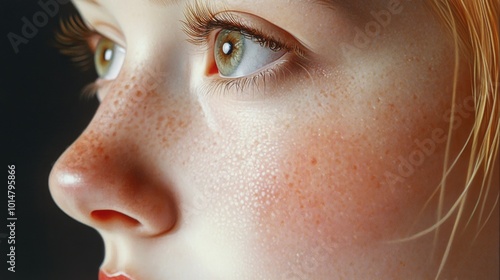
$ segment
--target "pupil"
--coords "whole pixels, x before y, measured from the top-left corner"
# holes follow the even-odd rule
[[[230,55],[232,52],[233,51],[233,47],[232,43],[228,42],[227,42],[223,44],[222,49],[223,53],[226,55]]]

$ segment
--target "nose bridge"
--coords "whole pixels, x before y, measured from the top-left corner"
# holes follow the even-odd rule
[[[49,179],[51,193],[57,204],[68,214],[83,223],[101,230],[125,232],[150,236],[157,235],[171,230],[177,222],[178,214],[177,187],[173,181],[169,181],[173,168],[178,162],[174,159],[176,143],[182,141],[192,128],[192,122],[200,116],[195,98],[188,94],[189,67],[186,59],[185,42],[179,39],[181,33],[173,23],[166,37],[164,29],[147,28],[148,21],[141,22],[141,26],[135,26],[130,22],[125,21],[128,30],[136,30],[127,34],[130,42],[142,42],[128,45],[125,62],[117,79],[113,81],[98,82],[101,104],[92,121],[80,137],[67,149],[54,166]],[[165,21],[175,23],[176,19],[172,18]],[[168,163],[159,165],[154,163],[164,162]]]
[[[50,181],[51,192],[57,204],[71,216],[86,224],[99,229],[108,230],[120,229],[123,231],[141,235],[157,235],[172,228],[177,218],[176,202],[172,190],[171,183],[157,175],[162,173],[150,164],[152,152],[148,150],[151,146],[150,128],[155,124],[158,114],[155,114],[158,104],[165,105],[159,101],[159,94],[155,91],[160,85],[160,80],[153,73],[148,75],[129,76],[113,83],[114,89],[109,89],[94,118],[82,135],[75,141],[59,159],[51,172]]]
[[[159,100],[153,100],[158,98],[158,91],[166,82],[166,72],[157,72],[151,71],[144,67],[137,67],[132,70],[128,70],[129,73],[122,74],[119,79],[109,84],[104,86],[103,93],[100,97],[102,100],[101,105],[92,123],[103,121],[108,124],[113,123],[116,128],[130,127],[130,125],[141,121],[149,115],[141,114],[150,104],[154,104]],[[127,72],[126,68],[123,72]],[[121,127],[116,127],[117,124]]]

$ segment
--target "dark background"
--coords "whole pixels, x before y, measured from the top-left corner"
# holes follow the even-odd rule
[[[54,0],[40,0],[45,3],[51,1],[59,4],[59,11],[54,17],[48,16],[48,23],[38,28],[38,33],[25,44],[21,44],[16,54],[7,36],[10,31],[22,37],[23,16],[32,22],[35,14],[43,10],[36,0],[1,0],[0,5],[0,71],[0,110],[2,114],[1,140],[3,177],[0,188],[0,280],[21,279],[79,280],[97,279],[98,268],[104,254],[102,242],[96,231],[71,219],[58,208],[51,198],[48,187],[48,177],[52,166],[59,156],[78,136],[89,122],[98,105],[96,99],[86,100],[80,97],[80,93],[85,84],[93,80],[94,73],[83,73],[53,47],[53,37],[60,20],[75,11],[71,3],[59,3]],[[16,223],[16,273],[8,272],[7,256],[9,252],[6,238],[1,237],[7,233],[7,165],[16,164],[16,215],[18,219]]]

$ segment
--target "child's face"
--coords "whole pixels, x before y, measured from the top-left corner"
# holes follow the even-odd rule
[[[224,41],[219,25],[209,32],[205,45],[193,44],[184,31],[185,12],[188,1],[73,1],[91,26],[126,49],[125,61],[117,78],[99,82],[101,105],[89,127],[61,157],[53,169],[50,180],[51,191],[58,205],[72,217],[97,229],[105,241],[106,256],[101,269],[109,274],[121,272],[137,279],[336,279],[429,279],[435,272],[443,248],[438,246],[437,255],[432,258],[433,234],[408,242],[390,242],[431,226],[436,220],[437,200],[432,200],[424,210],[424,205],[441,180],[452,97],[453,45],[431,12],[418,1],[381,0],[367,4],[363,1],[228,0],[224,7],[240,24],[286,45],[272,50],[270,44],[260,44],[236,31]],[[462,108],[450,154],[455,155],[460,148],[472,118],[471,101],[463,95],[454,102]],[[216,71],[231,71],[237,69],[237,78],[221,77]],[[460,185],[464,179],[458,175],[448,181],[449,186]],[[218,1],[200,1],[213,3],[215,13],[223,11]],[[445,206],[455,197],[451,186]],[[120,67],[120,57],[116,55],[115,67]]]

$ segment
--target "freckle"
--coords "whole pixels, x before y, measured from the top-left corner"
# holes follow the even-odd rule
[[[317,164],[317,160],[314,156],[311,160],[311,165],[315,166]]]
[[[353,170],[357,170],[358,169],[357,165],[354,165],[353,168]]]
[[[165,124],[169,127],[172,127],[175,121],[175,118],[171,116],[170,115],[167,119],[167,124]]]
[[[128,89],[126,90],[130,89],[130,85],[128,83],[126,86],[125,84],[125,89]]]
[[[102,154],[104,150],[102,146],[98,146],[96,149],[97,153]]]
[[[140,91],[137,91],[135,95],[137,96],[135,97],[141,97],[143,95],[142,91],[138,90]]]
[[[116,106],[118,105],[118,100],[116,100],[112,103]]]
[[[104,158],[105,161],[109,161],[109,155],[105,155]]]

